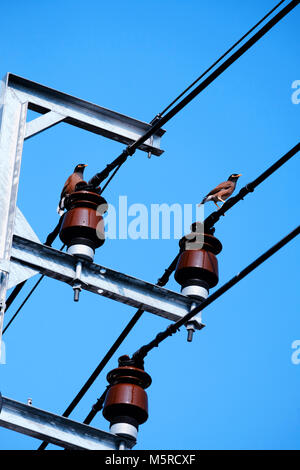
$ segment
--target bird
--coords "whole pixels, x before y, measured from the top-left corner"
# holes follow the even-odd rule
[[[238,178],[243,175],[234,173],[230,175],[227,181],[221,183],[212,190],[204,197],[202,201],[198,206],[199,206],[204,203],[209,201],[213,201],[216,206],[220,209],[220,206],[218,206],[217,201],[223,202],[224,203],[226,199],[230,197],[234,191],[235,189]]]
[[[84,170],[87,165],[82,163],[77,165],[74,169],[74,171],[67,179],[62,190],[59,203],[57,209],[58,214],[61,215],[64,213],[65,206],[64,205],[66,196],[67,196],[74,192],[75,190],[76,185],[81,181],[83,181],[83,174]]]

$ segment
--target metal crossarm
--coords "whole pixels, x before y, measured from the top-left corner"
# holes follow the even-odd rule
[[[144,134],[151,126],[146,123],[67,94],[50,88],[16,75],[9,73],[6,77],[6,87],[13,90],[22,102],[28,102],[28,109],[41,113],[43,116],[37,118],[27,124],[25,139],[26,139],[62,121],[75,126],[117,141],[127,145],[131,144]],[[160,148],[160,138],[166,132],[160,128],[151,139],[150,137],[139,149],[159,156],[164,152]]]
[[[16,218],[16,204],[23,145],[24,141],[61,122],[69,124],[127,145],[133,144],[150,129],[151,125],[108,109],[34,82],[8,72],[0,83],[1,87],[0,94],[0,186],[6,190],[0,193],[0,337],[0,347],[1,340],[7,290],[18,276],[27,279],[31,275],[30,271],[10,275],[10,260],[12,240]],[[160,137],[166,132],[160,128],[155,134],[137,147],[141,150],[159,156],[164,152],[160,148]],[[26,121],[28,109],[40,113],[39,117],[28,122]]]
[[[89,291],[144,310],[163,317],[173,321],[177,321],[187,314],[195,303],[193,299],[136,278],[90,262],[83,262],[80,280],[82,289]],[[34,269],[38,272],[50,277],[72,285],[75,277],[76,264],[78,260],[76,257],[19,236],[14,234],[11,258],[11,262]],[[200,317],[196,317],[196,321],[200,329],[202,325]]]
[[[95,428],[34,407],[33,406],[24,404],[0,395],[0,426],[42,440],[46,439],[50,443],[72,450],[118,450],[122,444],[127,449],[132,448],[135,442]]]

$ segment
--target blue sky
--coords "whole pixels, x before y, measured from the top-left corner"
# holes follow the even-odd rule
[[[299,241],[295,240],[206,310],[203,316],[206,327],[188,345],[185,330],[166,341],[147,358],[145,368],[154,381],[148,390],[150,417],[140,430],[136,449],[300,449],[300,367],[291,362],[293,340],[300,340],[299,297]],[[271,8],[276,1],[200,1],[192,0],[132,1],[17,1],[2,4],[0,67],[2,76],[8,71],[147,122]],[[191,203],[196,204],[213,187],[234,172],[243,174],[238,186],[246,184],[299,141],[299,105],[291,103],[292,83],[300,79],[298,50],[300,18],[298,7],[284,19],[165,127],[167,132],[162,141],[163,156],[149,160],[144,152],[138,152],[122,168],[105,193],[108,202],[117,205],[119,195],[127,195],[129,203]],[[45,279],[5,335],[8,364],[0,366],[2,395],[24,402],[31,396],[33,405],[60,414],[64,410],[134,313],[133,308],[84,292],[79,303],[74,304],[72,288],[57,281]],[[88,162],[88,177],[101,169],[123,149],[120,144],[62,123],[26,142],[24,146],[18,204],[42,241],[57,222],[56,206],[63,182],[77,162]],[[298,225],[299,156],[294,158],[237,206],[217,225],[216,235],[224,245],[219,257],[220,285]],[[178,241],[172,240],[109,240],[96,252],[96,262],[154,283],[177,252]],[[81,422],[106,385],[106,373],[116,366],[118,355],[132,353],[169,324],[163,319],[146,312],[71,417]],[[0,449],[36,449],[39,441],[0,428]],[[37,278],[32,278],[7,315],[8,320]],[[108,424],[100,413],[92,423],[108,431]],[[179,287],[172,277],[167,287],[178,292]],[[207,215],[215,207],[206,205]]]

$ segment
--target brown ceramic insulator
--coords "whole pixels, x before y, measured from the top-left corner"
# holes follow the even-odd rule
[[[201,249],[203,250],[186,250],[181,254],[176,268],[175,277],[176,281],[183,286],[193,280],[205,281],[210,289],[211,288],[218,284],[218,262],[216,256],[211,252]]]
[[[217,238],[210,234],[203,233],[196,231],[192,231],[189,235],[185,236],[179,241],[179,245],[181,250],[199,250],[203,249],[211,252],[216,255],[220,253],[222,249],[222,244]]]
[[[104,227],[104,223],[102,215],[107,209],[107,202],[99,194],[88,191],[77,191],[70,195],[66,204],[67,211],[64,216],[60,231],[60,238],[68,247],[73,244],[78,243],[86,243],[94,249],[101,246],[105,242]]]
[[[151,383],[151,378],[144,370],[133,367],[126,366],[115,369],[108,374],[107,378],[110,384],[111,384],[106,395],[103,410],[103,415],[107,420],[111,422],[115,420],[119,417],[127,417],[131,418],[139,424],[144,423],[148,417],[148,399],[145,390]]]

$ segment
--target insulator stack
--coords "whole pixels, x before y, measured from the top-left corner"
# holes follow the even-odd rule
[[[175,273],[175,279],[182,287],[181,292],[185,295],[192,297],[198,300],[203,300],[207,298],[209,293],[209,289],[217,285],[218,281],[218,263],[216,255],[220,253],[222,249],[222,245],[220,241],[211,234],[203,232],[203,224],[196,223],[191,226],[192,232],[188,235],[182,238],[179,243],[182,252],[178,261]]]
[[[110,423],[110,432],[126,438],[136,440],[139,425],[144,423],[148,418],[148,399],[145,390],[152,382],[150,375],[145,372],[142,368],[129,365],[130,361],[128,356],[123,356],[119,358],[119,367],[108,373],[107,378],[110,385],[107,392],[103,408],[103,415]]]
[[[94,257],[95,249],[101,246],[105,242],[104,225],[104,221],[102,215],[107,211],[107,201],[96,192],[81,190],[73,193],[69,196],[65,204],[67,211],[64,216],[60,231],[60,238],[67,246],[67,252],[80,258],[93,261]]]

